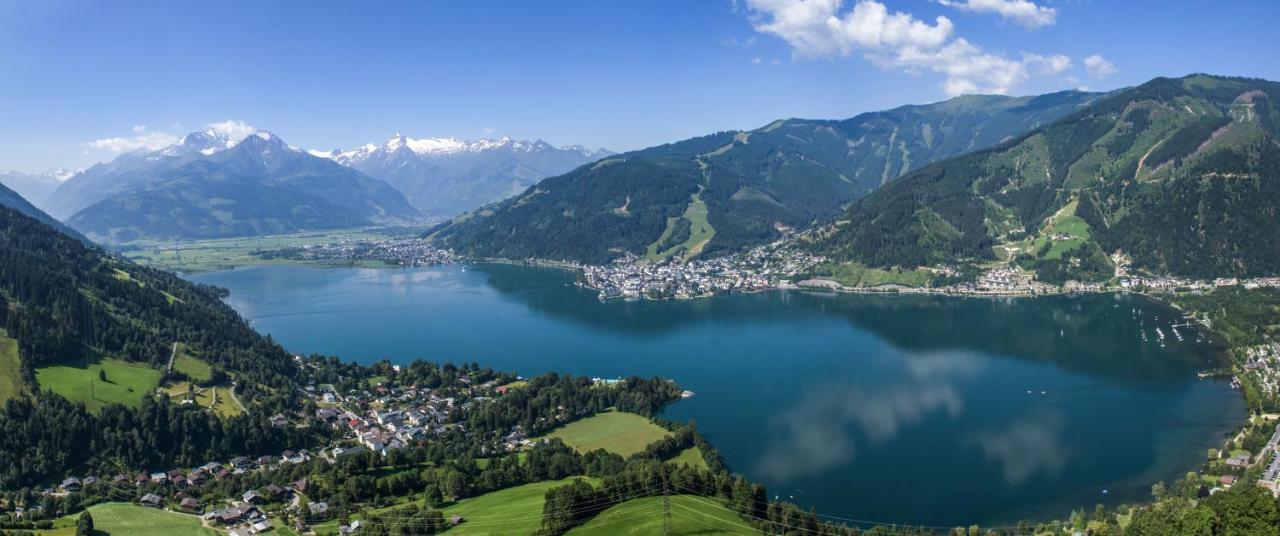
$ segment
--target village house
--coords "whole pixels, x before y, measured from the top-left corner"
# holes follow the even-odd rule
[[[144,506],[155,508],[160,508],[163,503],[163,498],[153,493],[147,493],[140,499],[139,503]]]

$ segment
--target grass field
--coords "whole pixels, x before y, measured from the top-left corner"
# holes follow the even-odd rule
[[[108,403],[119,403],[137,407],[144,396],[149,396],[156,387],[161,377],[161,372],[146,365],[105,358],[94,362],[84,361],[79,363],[54,365],[36,369],[36,378],[40,388],[50,390],[74,402],[83,402],[88,410],[95,413]],[[99,380],[99,371],[106,371],[106,382]]]
[[[116,536],[167,536],[173,535],[212,536],[220,533],[202,526],[198,517],[125,503],[104,503],[89,507],[89,511],[94,520],[95,534],[104,534]],[[52,536],[71,536],[75,534],[75,524],[79,514],[77,513],[55,520],[55,529],[40,533]]]
[[[546,492],[551,489],[569,484],[573,479],[534,483],[498,491],[461,501],[443,510],[446,520],[455,515],[462,515],[466,521],[461,525],[448,531],[448,535],[469,536],[519,534],[531,534],[541,526],[542,513]],[[598,481],[586,480],[594,485],[598,485]]]
[[[179,344],[178,348],[178,352],[174,360],[173,366],[175,371],[180,372],[186,375],[197,383],[209,380],[212,376],[212,369],[208,364],[191,354],[185,345]]]
[[[652,423],[646,418],[635,414],[615,411],[609,411],[570,423],[551,432],[547,437],[559,438],[579,452],[583,453],[602,448],[626,457],[641,451],[650,444],[669,434],[666,430]]]
[[[235,403],[230,394],[230,388],[226,386],[217,386],[210,388],[196,388],[193,395],[195,403],[202,407],[212,409],[215,414],[227,419],[244,413],[244,409]],[[162,388],[170,397],[173,402],[177,403],[189,397],[189,389],[191,385],[189,382],[177,382]]]
[[[18,353],[17,340],[8,337],[6,331],[0,328],[0,405],[12,398],[19,396],[24,390],[22,378],[20,371],[20,362]]]
[[[541,482],[514,487],[463,500],[443,509],[446,520],[454,515],[463,516],[466,521],[461,525],[448,531],[449,535],[462,536],[503,535],[512,534],[531,534],[541,526],[542,513],[546,491],[571,483],[574,478],[561,480]],[[323,536],[337,534],[337,522],[329,521],[312,527],[316,534]],[[407,502],[393,507],[373,511],[374,513],[407,505]],[[598,479],[584,478],[593,485],[599,485]]]
[[[668,460],[667,463],[671,463],[677,465],[687,465],[691,467],[704,470],[709,469],[700,449],[695,446],[684,450],[676,456]]]
[[[381,239],[393,236],[394,232],[380,229],[349,229],[324,232],[316,232],[258,237],[234,238],[178,242],[141,242],[129,245],[123,253],[129,258],[141,264],[179,271],[206,271],[265,264],[295,264],[299,262],[286,259],[263,259],[256,253],[260,251],[269,251],[315,244],[321,244],[355,240]]]
[[[723,502],[712,498],[676,495],[670,498],[673,533],[678,535],[759,534],[732,512],[727,510]],[[647,497],[626,502],[606,510],[587,523],[570,531],[568,535],[577,536],[647,535],[663,533],[662,497]]]

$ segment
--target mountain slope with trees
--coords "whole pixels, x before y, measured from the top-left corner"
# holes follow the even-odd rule
[[[222,300],[224,290],[188,282],[172,274],[132,264],[84,244],[14,210],[0,206],[0,323],[7,336],[17,340],[21,376],[32,394],[9,400],[0,413],[0,475],[0,487],[28,486],[106,454],[137,466],[177,462],[189,465],[207,456],[238,450],[270,450],[296,443],[287,432],[270,427],[267,399],[292,396],[297,372],[290,355],[272,341],[258,334]],[[240,398],[264,401],[253,405],[249,414],[224,421],[195,407],[172,405],[145,395],[140,409],[109,403],[97,416],[36,384],[34,372],[36,367],[103,356],[162,367],[167,363],[174,341],[196,351],[220,376],[235,375]]]
[[[1194,75],[1178,79],[1158,78],[1140,86],[1112,94],[1052,124],[995,148],[941,161],[900,178],[859,201],[814,240],[813,248],[836,259],[874,266],[915,266],[980,262],[1010,258],[1053,279],[1101,279],[1113,274],[1113,259],[1130,259],[1135,267],[1153,272],[1197,277],[1252,276],[1280,274],[1280,237],[1258,230],[1275,228],[1280,221],[1280,141],[1280,84],[1263,80]]]
[[[614,156],[543,181],[510,199],[461,216],[433,236],[462,253],[490,257],[555,259],[599,263],[630,255],[642,256],[654,245],[685,258],[740,249],[779,238],[785,229],[803,227],[839,214],[848,204],[898,176],[936,160],[1005,141],[1072,112],[1098,95],[1071,91],[1033,97],[965,96],[930,105],[908,106],[839,121],[791,119],[777,121],[753,131],[723,132]]]

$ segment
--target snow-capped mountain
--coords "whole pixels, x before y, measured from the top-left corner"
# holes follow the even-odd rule
[[[48,204],[43,206],[51,215],[65,221],[77,212],[112,195],[133,187],[160,172],[170,170],[196,160],[234,147],[249,136],[265,139],[275,138],[273,134],[240,123],[229,122],[215,125],[203,131],[193,132],[182,137],[173,145],[154,151],[144,149],[122,154],[110,162],[100,163],[69,177],[48,196]]]
[[[145,238],[180,239],[275,234],[303,230],[353,227],[385,222],[408,222],[421,216],[392,186],[350,168],[292,147],[270,132],[250,128],[216,128],[188,134],[172,145],[155,151],[142,150],[124,154],[109,163],[98,164],[70,178],[52,194],[50,208],[70,226],[99,241],[122,242]]]
[[[16,192],[32,204],[38,207],[43,207],[51,194],[65,181],[75,174],[75,172],[61,169],[56,169],[38,174],[31,174],[14,171],[0,171],[0,183]]]
[[[444,218],[517,194],[545,177],[558,175],[611,154],[608,150],[590,150],[580,146],[556,147],[542,140],[529,141],[506,138],[467,140],[455,138],[410,138],[398,133],[381,145],[367,144],[350,150],[308,151],[312,155],[330,159],[384,181],[396,188],[417,208],[429,217]]]

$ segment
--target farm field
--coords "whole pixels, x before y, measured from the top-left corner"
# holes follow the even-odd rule
[[[83,402],[89,411],[96,413],[106,404],[119,403],[135,407],[140,405],[143,396],[148,396],[154,391],[161,377],[161,372],[144,364],[133,363],[111,358],[105,358],[95,361],[86,360],[76,363],[52,365],[35,369],[36,379],[41,389],[48,389],[74,402]],[[105,371],[106,381],[100,380],[99,371]]]
[[[559,438],[567,445],[582,453],[602,448],[625,457],[643,451],[646,446],[669,434],[666,430],[652,423],[645,417],[630,413],[615,411],[609,411],[570,423],[551,432],[546,437]]]
[[[123,252],[125,256],[141,264],[172,270],[193,272],[229,269],[237,267],[270,264],[298,264],[299,262],[286,259],[263,259],[261,252],[318,244],[324,244],[355,240],[382,239],[393,236],[394,232],[377,229],[348,229],[325,232],[316,232],[258,237],[216,239],[182,242],[141,242],[129,245]],[[370,266],[382,266],[376,262]]]
[[[759,534],[717,499],[684,495],[670,496],[671,516],[675,535]],[[663,533],[662,497],[647,497],[633,500],[611,507],[586,523],[568,532],[572,536],[646,535]]]
[[[174,535],[213,536],[221,533],[204,527],[197,516],[172,512],[125,503],[103,503],[87,508],[94,520],[95,533],[116,536],[167,536]],[[51,536],[74,536],[75,526],[79,513],[56,519],[54,529],[39,533]]]

